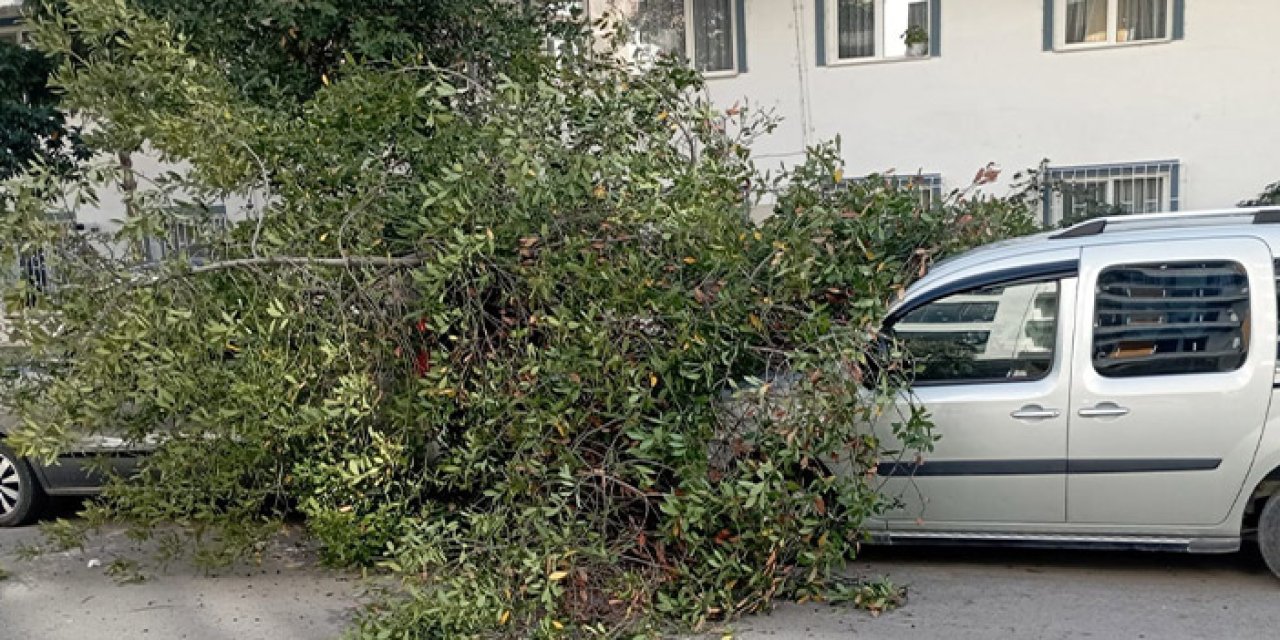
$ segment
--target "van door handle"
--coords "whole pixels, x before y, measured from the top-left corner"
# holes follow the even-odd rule
[[[1111,417],[1117,417],[1126,415],[1130,412],[1128,408],[1123,407],[1111,402],[1103,402],[1091,408],[1083,408],[1078,411],[1079,416],[1088,418]]]
[[[1056,418],[1060,416],[1060,411],[1056,409],[1047,409],[1035,404],[1025,406],[1011,413],[1011,417],[1022,420],[1039,420]]]

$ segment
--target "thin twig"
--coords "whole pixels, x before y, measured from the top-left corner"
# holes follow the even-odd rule
[[[256,163],[260,170],[265,193],[262,205],[251,241],[250,246],[250,252],[253,257],[258,257],[257,249],[259,240],[271,201],[272,195],[269,173],[263,161],[252,149],[247,143],[241,142],[241,144]]]
[[[486,97],[492,97],[493,94],[490,88],[482,84],[476,79],[463,73],[450,68],[431,65],[413,65],[398,68],[396,71],[401,73],[427,71],[451,76],[457,78],[466,82],[468,86],[475,89],[481,94]]]

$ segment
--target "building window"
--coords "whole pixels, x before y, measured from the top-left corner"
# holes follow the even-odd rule
[[[920,192],[922,208],[929,209],[942,200],[942,179],[940,174],[922,174],[906,176],[893,176],[893,180],[901,187],[915,188]]]
[[[199,260],[209,257],[211,246],[216,234],[225,229],[227,222],[225,205],[174,210],[165,222],[165,236],[149,238],[144,245],[145,259],[150,262],[154,262],[178,255],[184,255],[191,259]]]
[[[0,42],[4,42],[15,45],[25,46],[29,46],[31,41],[29,32],[21,31],[0,31]]]
[[[710,74],[736,72],[740,70],[739,50],[741,0],[602,0],[591,4],[593,18],[608,14],[616,16],[623,21],[629,37],[628,53],[637,63],[650,64],[662,53],[690,60],[695,69]]]
[[[29,309],[37,306],[41,297],[52,292],[54,283],[50,277],[46,251],[42,248],[37,248],[19,254],[19,274],[25,284],[22,304]]]
[[[1241,368],[1248,350],[1249,290],[1247,274],[1240,264],[1229,261],[1204,261],[1200,262],[1152,263],[1122,265],[1105,269],[1098,276],[1093,337],[1093,362],[1096,372],[1107,377],[1128,377],[1175,374],[1228,372]]]
[[[1174,32],[1181,31],[1181,0],[1054,0],[1054,9],[1060,25],[1055,37],[1059,47],[1066,48],[1169,40],[1178,37]]]
[[[931,18],[933,13],[930,0],[829,0],[826,22],[829,26],[828,41],[833,43],[831,57],[834,61],[852,61],[893,58],[918,58],[931,56],[931,39],[935,30]]]
[[[1070,225],[1093,217],[1175,211],[1179,210],[1179,164],[1176,160],[1155,162],[1069,167],[1050,167],[1045,170],[1044,220],[1047,225]]]
[[[39,306],[41,299],[54,294],[58,288],[57,271],[52,267],[50,257],[56,255],[62,243],[34,247],[26,251],[20,252],[18,256],[18,276],[24,284],[23,305],[29,308]],[[50,222],[63,227],[62,233],[68,236],[77,230],[74,214],[69,211],[59,210],[48,212],[47,216]]]
[[[888,187],[917,189],[920,194],[921,208],[929,209],[942,200],[942,175],[935,173],[920,173],[911,175],[883,174],[872,174],[861,177],[848,178],[842,181],[841,186],[846,187],[851,184],[855,184],[873,188],[878,184]]]
[[[890,328],[890,332],[906,349],[916,368],[915,382],[928,384],[1031,381],[1043,378],[1052,369],[1056,342],[1059,286],[1056,280],[987,287],[946,296],[911,311]]]

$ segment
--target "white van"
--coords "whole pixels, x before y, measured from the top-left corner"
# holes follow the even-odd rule
[[[869,525],[874,543],[977,543],[1061,547],[1112,547],[1215,553],[1239,550],[1242,538],[1256,535],[1268,565],[1280,576],[1280,402],[1271,402],[1280,390],[1277,362],[1277,256],[1280,251],[1280,209],[1246,209],[1101,218],[1063,230],[981,248],[936,265],[891,311],[884,330],[904,343],[919,365],[912,393],[930,412],[940,441],[923,462],[883,462],[878,469],[888,494],[900,496],[899,506]],[[888,423],[876,426],[881,438],[893,446]]]

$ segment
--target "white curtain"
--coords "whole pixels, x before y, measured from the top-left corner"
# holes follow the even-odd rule
[[[1117,37],[1118,41],[1130,41],[1166,38],[1168,0],[1119,0],[1118,9]]]
[[[1107,0],[1067,0],[1066,9],[1065,40],[1066,44],[1074,44],[1092,42],[1105,42],[1107,38]]]
[[[838,39],[838,58],[854,58],[871,57],[875,55],[875,0],[839,0],[837,15]]]
[[[733,69],[734,64],[732,6],[732,0],[693,0],[694,66],[701,71],[720,71]]]
[[[686,56],[685,37],[686,39],[684,0],[635,0],[634,7],[627,16],[630,27],[638,44],[649,45],[669,54],[682,58]]]
[[[928,13],[928,3],[921,1],[919,2],[911,2],[908,6],[908,26],[911,27],[917,26],[923,29],[927,32],[929,28]]]

